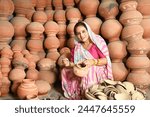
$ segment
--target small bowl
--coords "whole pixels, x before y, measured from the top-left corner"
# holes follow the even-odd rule
[[[85,64],[81,62],[82,63],[78,63],[73,67],[73,71],[76,76],[83,77],[87,76],[88,72],[88,68]]]

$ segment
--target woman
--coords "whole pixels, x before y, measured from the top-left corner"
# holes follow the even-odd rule
[[[70,62],[66,57],[63,61],[64,66],[65,66],[62,70],[61,74],[62,82],[62,88],[64,92],[65,97],[69,99],[83,99],[84,97],[84,91],[88,88],[94,84],[97,84],[101,82],[105,79],[113,79],[111,65],[111,61],[110,61],[108,49],[106,44],[103,38],[98,35],[94,34],[91,30],[89,26],[84,22],[79,22],[75,25],[74,30],[74,32],[76,36],[75,41],[75,47],[72,51],[71,49],[71,54],[72,56]],[[77,62],[82,62],[86,65],[88,66],[88,72],[87,76],[83,77],[82,78],[75,75],[72,68],[74,65],[75,64],[79,63]]]

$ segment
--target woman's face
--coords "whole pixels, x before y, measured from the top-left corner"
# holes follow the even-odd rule
[[[76,35],[79,40],[79,41],[84,42],[85,42],[89,39],[89,35],[88,32],[84,26],[78,26],[76,29]]]

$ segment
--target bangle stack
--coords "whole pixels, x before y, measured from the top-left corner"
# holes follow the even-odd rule
[[[97,61],[98,63],[97,59],[93,59],[94,63],[94,65],[97,65]]]
[[[97,61],[97,65],[101,65],[101,60],[99,58]]]

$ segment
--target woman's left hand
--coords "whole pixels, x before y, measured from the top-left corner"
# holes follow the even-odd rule
[[[93,59],[87,59],[82,62],[89,67],[93,65],[94,63]]]

